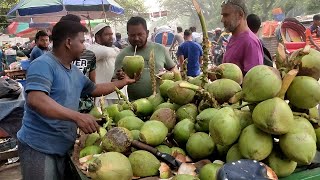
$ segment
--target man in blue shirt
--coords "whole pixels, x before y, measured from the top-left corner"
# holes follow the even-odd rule
[[[48,50],[49,42],[49,37],[47,33],[43,31],[38,31],[35,38],[36,47],[35,45],[33,49],[32,50],[30,56],[30,61],[32,61],[37,58],[41,56],[43,54]]]
[[[97,131],[99,127],[94,117],[89,114],[84,114],[77,112],[79,104],[79,98],[88,95],[95,97],[108,94],[114,91],[115,87],[121,88],[128,84],[136,82],[136,79],[130,79],[127,75],[122,74],[121,80],[109,83],[95,84],[91,81],[72,63],[75,59],[79,59],[85,48],[83,42],[85,41],[84,34],[87,30],[81,23],[70,21],[61,21],[56,24],[52,31],[53,47],[53,51],[47,53],[33,61],[30,66],[27,73],[25,93],[26,97],[25,111],[21,128],[17,134],[19,142],[19,154],[23,179],[29,180],[63,179],[64,175],[65,159],[66,154],[73,146],[77,135],[76,131],[78,126],[84,133],[92,133]]]
[[[180,45],[178,49],[177,54],[181,67],[182,67],[185,62],[186,59],[188,59],[187,62],[187,76],[197,77],[200,73],[200,67],[202,63],[202,56],[203,54],[201,46],[197,43],[193,41],[192,40],[192,32],[189,30],[185,30],[184,33],[184,38],[185,42]]]

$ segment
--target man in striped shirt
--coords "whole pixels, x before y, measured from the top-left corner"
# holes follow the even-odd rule
[[[318,14],[313,17],[313,23],[308,29],[307,27],[306,34],[306,40],[307,44],[308,44],[313,48],[319,51],[320,51],[320,15]]]

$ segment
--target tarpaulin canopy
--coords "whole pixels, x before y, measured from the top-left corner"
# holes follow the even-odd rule
[[[20,22],[55,22],[59,21],[61,17],[69,13],[72,14],[79,15],[83,19],[104,19],[107,17],[123,14],[124,10],[120,5],[113,0],[20,0],[18,4],[11,9],[7,15],[8,19]]]

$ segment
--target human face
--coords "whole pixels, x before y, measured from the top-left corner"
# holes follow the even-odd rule
[[[137,49],[141,49],[145,47],[146,45],[149,32],[148,30],[145,30],[142,24],[138,24],[140,25],[129,25],[128,28],[128,33],[127,31],[128,36],[128,40],[133,47],[136,47],[137,45]]]
[[[98,43],[105,46],[110,47],[113,45],[113,33],[111,28],[107,27],[105,28],[104,28],[102,33],[101,36],[98,35],[99,42]]]
[[[320,20],[314,20],[314,25],[316,26],[320,26]]]
[[[73,57],[73,59],[79,59],[81,55],[85,49],[85,45],[83,44],[85,41],[84,32],[79,32],[78,35],[73,38],[68,38],[66,41],[66,45],[69,51],[69,52]]]
[[[237,10],[230,5],[231,4],[227,4],[222,6],[222,11],[221,13],[222,17],[221,21],[224,25],[226,32],[234,32],[240,24],[241,22],[241,17],[240,13],[236,11]]]
[[[37,41],[37,46],[40,48],[47,49],[49,45],[49,36],[40,36],[38,40]]]

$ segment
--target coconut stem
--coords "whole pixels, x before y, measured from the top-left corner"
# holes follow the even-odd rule
[[[312,122],[316,122],[319,123],[319,120],[315,119],[316,118],[312,118],[307,114],[305,113],[293,112],[294,117],[295,116],[299,116],[304,118],[307,119]]]
[[[106,120],[106,122],[107,120],[106,125],[102,126],[107,129],[111,129],[112,127],[113,121],[109,116],[108,112],[106,111],[104,107],[105,107],[105,100],[104,96],[101,96],[100,100],[99,98],[100,107],[101,105],[100,109],[101,108],[102,115]],[[100,130],[98,133],[100,137],[100,139],[102,138],[100,132]],[[100,145],[101,147],[101,144]]]
[[[186,58],[183,62],[182,69],[182,71],[181,75],[183,80],[186,80],[187,78],[187,70],[188,58]]]
[[[116,87],[115,86],[115,90],[118,95],[123,99],[128,106],[129,106],[130,110],[134,111],[134,105],[133,107],[132,103],[130,103],[127,97]]]
[[[206,91],[202,88],[199,86],[194,85],[189,83],[183,82],[182,82],[178,85],[182,88],[185,88],[193,90],[200,94],[203,98],[203,99],[208,101],[214,108],[220,108],[219,104],[216,100],[210,93]]]
[[[256,105],[256,103],[246,103],[248,104],[244,104],[234,108],[235,109],[239,109],[239,110],[247,106],[254,105]]]
[[[154,96],[156,93],[156,88],[157,84],[155,74],[155,62],[154,53],[154,49],[152,49],[152,51],[150,53],[149,63],[150,75],[152,86],[152,90]]]
[[[200,22],[202,27],[203,37],[202,47],[203,51],[203,61],[202,70],[203,74],[201,80],[202,78],[202,88],[208,81],[208,71],[207,73],[209,62],[209,50],[210,42],[209,44],[207,29],[205,19],[202,11],[197,1],[196,0],[192,0],[194,6],[197,13],[199,17]]]

